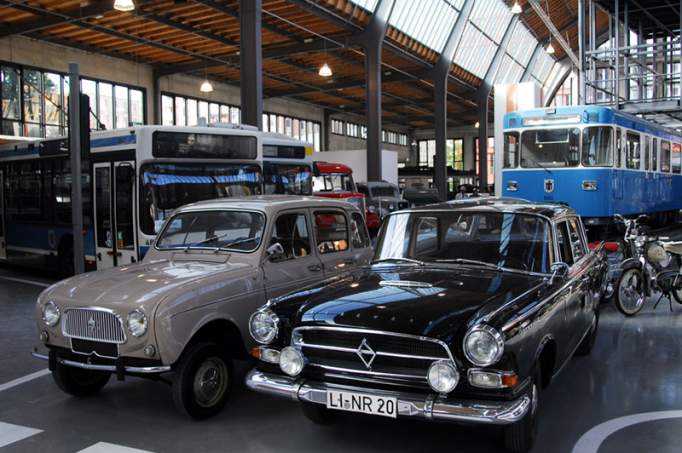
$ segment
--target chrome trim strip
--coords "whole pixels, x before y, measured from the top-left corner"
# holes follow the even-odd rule
[[[519,421],[528,413],[534,403],[532,394],[526,394],[513,401],[452,400],[433,394],[423,395],[397,391],[382,390],[360,387],[302,380],[274,374],[264,373],[254,369],[246,375],[246,386],[253,391],[304,402],[326,405],[327,391],[334,390],[354,392],[387,397],[395,397],[398,401],[398,417],[415,417],[427,420],[437,420],[492,425],[509,425]]]
[[[117,370],[116,366],[110,365],[91,364],[78,362],[61,358],[57,358],[58,363],[63,365],[82,369],[100,371],[116,372]],[[127,373],[136,374],[152,374],[163,373],[171,371],[171,366],[162,365],[158,366],[142,367],[125,366],[123,370]],[[49,360],[49,356],[32,351],[31,355],[35,358],[43,360]]]
[[[294,346],[316,349],[327,350],[357,354],[357,348],[350,348],[315,344],[299,341],[294,344]],[[376,351],[376,356],[381,356],[410,359],[423,360],[432,360],[432,361],[445,359],[443,357],[421,356],[405,354]]]
[[[315,330],[332,331],[365,334],[372,334],[405,338],[434,343],[440,345],[445,350],[453,364],[457,364],[449,348],[446,343],[440,340],[428,337],[416,335],[393,332],[378,330],[355,328],[351,328],[331,326],[302,326],[294,329],[291,338],[291,344],[296,344],[295,340],[297,331],[306,331]]]
[[[326,370],[338,372],[345,372],[357,374],[363,374],[372,376],[397,378],[426,380],[426,374],[422,376],[418,375],[401,374],[393,373],[388,373],[365,370],[359,370],[347,368],[324,365],[313,363],[308,363],[305,365],[309,366],[319,368]]]

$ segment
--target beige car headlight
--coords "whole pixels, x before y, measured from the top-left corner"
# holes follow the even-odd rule
[[[142,310],[136,309],[129,313],[127,317],[127,327],[130,333],[135,337],[140,337],[144,335],[147,331],[148,327],[148,321],[146,316]]]
[[[45,324],[50,327],[54,327],[58,324],[60,317],[60,312],[59,308],[56,303],[52,301],[48,301],[42,308],[42,318]]]

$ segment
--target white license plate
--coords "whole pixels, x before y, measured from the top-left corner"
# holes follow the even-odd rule
[[[329,390],[327,393],[327,408],[332,409],[395,418],[397,417],[397,398],[371,395],[353,392],[337,391]]]

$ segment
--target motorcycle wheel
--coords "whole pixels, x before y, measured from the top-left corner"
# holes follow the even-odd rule
[[[671,291],[673,296],[673,297],[678,304],[682,304],[682,288],[677,288],[679,289],[674,289]]]
[[[646,299],[643,283],[643,276],[641,270],[636,268],[631,268],[624,271],[618,281],[616,291],[616,304],[618,309],[627,316],[631,316],[637,314],[642,308]]]

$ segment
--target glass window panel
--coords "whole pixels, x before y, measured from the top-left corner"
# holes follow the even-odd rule
[[[58,137],[64,135],[60,126],[47,125],[45,128],[46,136],[48,138],[54,137]]]
[[[2,97],[2,117],[5,119],[21,119],[21,105],[20,94],[21,90],[19,73],[18,69],[7,67],[3,67],[0,72],[2,87],[1,93]]]
[[[396,0],[388,23],[407,35],[434,50],[441,53],[459,12],[450,4],[442,0],[423,0],[419,1],[409,0]]]
[[[466,70],[481,78],[484,77],[492,61],[497,50],[498,46],[474,26],[470,23],[467,23],[454,58],[454,63]]]
[[[221,105],[220,108],[220,122],[223,123],[229,123],[230,121],[230,107],[226,105]]]
[[[129,127],[129,114],[128,91],[128,87],[119,86],[115,86],[116,106],[116,128],[124,128]]]
[[[98,118],[101,123],[102,119],[98,117],[97,103],[97,82],[90,80],[86,79],[81,79],[81,92],[89,97],[90,113],[90,125],[91,129],[99,129],[98,124]]]
[[[313,122],[308,122],[307,129],[307,142],[312,143],[310,144],[314,143],[314,137]]]
[[[290,136],[290,137],[293,136],[292,127],[292,118],[288,117],[285,120],[285,135]]]
[[[285,120],[283,116],[278,116],[277,119],[277,132],[281,134],[284,134],[285,130],[284,124]]]
[[[240,122],[240,109],[236,107],[231,107],[230,110],[230,121],[235,124],[239,124]]]
[[[175,97],[175,124],[181,126],[187,126],[186,105],[186,98],[177,96],[179,97]]]
[[[198,123],[198,102],[193,99],[187,99],[187,126],[196,126]]]
[[[113,120],[114,116],[113,109],[113,87],[111,84],[99,82],[99,105],[98,111],[100,123],[104,129],[111,129],[115,127],[115,124]]]
[[[145,121],[144,120],[144,96],[142,90],[131,89],[129,90],[130,102],[130,121],[132,125],[143,125]]]
[[[24,121],[39,123],[42,121],[42,75],[39,71],[29,70],[23,70],[23,80],[24,86],[23,90],[24,96]],[[33,137],[37,135],[29,135]]]
[[[198,105],[199,117],[199,123],[203,125],[206,125],[208,121],[209,115],[209,111],[208,102],[204,101],[199,101]]]
[[[269,130],[269,119],[268,115],[264,113],[262,116],[263,131],[266,132]]]
[[[293,119],[293,133],[292,137],[295,138],[299,138],[299,120],[297,119]]]
[[[320,151],[321,149],[321,138],[320,131],[321,127],[319,123],[315,123],[314,126],[314,147],[315,151]]]
[[[62,95],[61,97],[61,78],[60,74],[46,73],[44,75],[45,111],[45,124],[60,125],[61,121]]]
[[[522,66],[527,66],[534,50],[537,44],[537,42],[523,23],[519,21],[516,25],[512,35],[510,44],[506,50],[508,54],[518,62]]]
[[[512,14],[509,7],[502,1],[480,1],[476,2],[470,16],[470,21],[478,27],[481,31],[495,42],[500,43],[507,27],[512,18]]]
[[[175,125],[174,114],[174,102],[171,96],[162,95],[162,125]]]
[[[220,109],[219,105],[215,103],[211,103],[209,106],[209,123],[214,124],[214,123],[218,123],[220,120]]]
[[[299,124],[299,135],[297,138],[301,140],[305,140],[306,138],[306,121],[302,120],[301,120]]]

